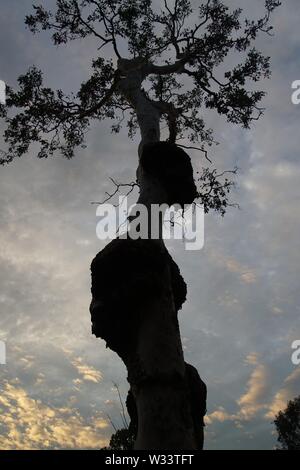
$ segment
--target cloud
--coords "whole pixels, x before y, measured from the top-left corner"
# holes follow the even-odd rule
[[[255,368],[251,374],[250,378],[247,384],[247,389],[246,393],[241,396],[237,402],[240,407],[239,415],[244,419],[248,420],[254,417],[257,413],[259,411],[265,407],[264,402],[267,391],[268,392],[270,376],[267,366],[263,364],[257,364]]]
[[[83,378],[83,380],[88,381],[95,382],[93,383],[98,383],[102,380],[102,376],[101,372],[97,370],[93,367],[87,365],[83,363],[83,359],[81,357],[77,357],[79,358],[76,358],[71,361],[72,365],[76,368],[78,372]]]
[[[276,393],[271,402],[267,407],[267,411],[265,415],[265,419],[274,419],[278,412],[286,409],[288,401],[291,400],[297,396],[299,396],[300,384],[300,368],[296,368],[292,373],[288,375],[284,381],[284,386]]]
[[[66,449],[101,448],[107,444],[107,437],[102,433],[108,426],[107,421],[98,413],[89,421],[85,420],[79,413],[77,409],[69,406],[56,408],[43,403],[41,400],[30,397],[26,390],[17,384],[12,384],[5,381],[0,398],[1,422],[0,446],[2,450],[19,449],[33,449],[62,448]]]
[[[262,414],[264,419],[273,421],[278,413],[286,408],[288,401],[299,395],[300,383],[300,368],[295,368],[283,381],[284,386],[282,387],[272,396],[271,391],[271,381],[272,377],[270,371],[267,366],[259,362],[259,357],[257,353],[251,353],[246,358],[245,363],[249,365],[254,365],[255,367],[251,374],[247,384],[247,390],[237,401],[239,408],[236,413],[230,413],[221,406],[207,416],[206,420],[207,424],[212,424],[215,422],[223,423],[227,421],[234,421],[238,424],[244,421],[250,421],[258,418]]]
[[[231,257],[227,257],[219,251],[214,251],[212,254],[213,259],[219,264],[223,266],[231,273],[237,274],[240,281],[246,284],[251,284],[257,282],[257,276],[254,269],[246,265]]]
[[[267,367],[263,364],[259,363],[259,357],[257,353],[251,353],[246,357],[245,364],[255,366],[247,383],[247,390],[236,402],[239,407],[236,413],[228,413],[222,406],[207,416],[209,424],[215,421],[223,422],[228,421],[234,421],[238,422],[245,421],[249,421],[257,417],[258,413],[266,407],[265,402],[267,394],[269,390],[270,382],[270,373]]]
[[[283,411],[286,407],[288,401],[291,397],[288,389],[284,388],[283,388],[276,393],[272,401],[268,406],[268,410],[265,414],[265,418],[274,420],[276,415],[279,411]]]
[[[250,365],[257,365],[258,363],[259,358],[259,354],[255,352],[251,352],[253,353],[248,354],[245,360],[245,364]]]
[[[214,422],[220,422],[222,423],[226,421],[232,421],[237,419],[237,416],[233,414],[233,415],[227,412],[223,407],[219,407],[219,408],[205,417],[205,424],[210,425]]]

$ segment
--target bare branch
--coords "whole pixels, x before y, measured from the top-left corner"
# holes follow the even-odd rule
[[[112,193],[106,192],[104,193],[108,196],[101,202],[94,202],[96,201],[91,202],[91,204],[95,204],[100,205],[98,204],[103,204],[109,201],[119,192],[120,188],[125,187],[129,188],[128,192],[125,195],[125,197],[129,196],[133,191],[135,187],[139,187],[139,185],[137,182],[123,183],[119,183],[115,181],[112,177],[109,177],[110,181],[114,184],[115,188],[115,189]],[[118,208],[119,204],[118,204],[117,204],[113,206]]]
[[[117,432],[117,429],[112,420],[109,414],[106,414],[106,415],[112,426],[115,432]]]
[[[123,421],[123,425],[125,425],[125,428],[129,429],[128,428],[129,426],[127,421],[124,406],[123,401],[120,394],[119,387],[114,381],[113,384],[117,391],[119,400],[122,410],[121,416]]]
[[[176,145],[183,148],[188,149],[193,149],[201,151],[203,153],[204,153],[206,159],[211,163],[213,162],[209,159],[207,150],[206,150],[203,148],[192,146],[186,146],[182,144],[180,144],[176,142]]]

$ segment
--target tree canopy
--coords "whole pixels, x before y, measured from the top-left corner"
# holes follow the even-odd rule
[[[280,444],[279,449],[284,450],[300,450],[300,395],[293,400],[289,402],[285,410],[279,412],[274,422],[278,433],[278,440]]]
[[[126,98],[122,92],[122,82],[138,71],[141,77],[137,85],[144,97],[159,113],[161,127],[167,126],[169,130],[168,142],[177,143],[184,138],[198,144],[206,156],[206,148],[214,143],[213,130],[207,127],[202,115],[204,108],[212,109],[225,116],[229,122],[238,124],[246,128],[264,112],[260,103],[266,92],[256,88],[255,83],[270,76],[270,59],[257,50],[254,43],[259,33],[272,34],[270,17],[275,8],[281,4],[278,0],[265,0],[264,15],[257,19],[249,19],[244,16],[242,9],[231,10],[222,0],[207,0],[194,8],[190,0],[131,0],[57,0],[54,11],[49,11],[40,5],[34,5],[32,13],[25,18],[26,25],[32,32],[49,31],[54,44],[58,46],[76,40],[93,37],[97,45],[90,75],[77,92],[66,94],[61,89],[53,90],[45,85],[42,71],[34,66],[18,79],[18,88],[7,86],[7,106],[0,106],[0,116],[6,120],[5,140],[8,147],[0,156],[0,163],[4,164],[27,153],[32,142],[39,145],[38,158],[45,158],[58,151],[67,158],[73,157],[76,147],[85,146],[85,136],[92,120],[112,119],[112,132],[119,132],[123,121],[127,124],[129,137],[133,137],[139,125],[134,103]],[[236,66],[228,68],[227,61],[232,53],[237,54]]]

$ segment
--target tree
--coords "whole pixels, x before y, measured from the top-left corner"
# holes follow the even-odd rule
[[[278,433],[278,440],[280,444],[279,450],[300,450],[300,395],[293,400],[288,402],[287,406],[285,410],[278,413],[274,422]]]
[[[140,193],[138,201],[148,208],[154,203],[185,206],[197,200],[204,205],[204,211],[215,210],[224,215],[232,182],[215,168],[204,168],[196,187],[190,158],[183,149],[197,147],[210,162],[207,150],[214,142],[213,131],[207,128],[200,112],[205,107],[225,116],[229,122],[247,128],[264,113],[260,103],[265,93],[251,84],[270,76],[270,60],[255,48],[254,43],[259,33],[271,34],[270,16],[280,2],[276,0],[265,0],[264,16],[256,20],[245,18],[241,9],[231,11],[222,0],[207,0],[194,9],[189,0],[159,1],[143,0],[57,0],[55,11],[48,11],[40,5],[34,6],[34,13],[26,17],[26,24],[33,33],[49,29],[54,44],[59,45],[90,36],[97,41],[97,52],[92,64],[92,73],[76,93],[67,95],[61,90],[53,90],[44,85],[43,73],[34,66],[18,79],[19,89],[7,88],[7,107],[1,106],[1,115],[6,121],[5,139],[9,147],[0,160],[3,165],[26,153],[32,143],[39,144],[38,158],[46,158],[59,150],[65,158],[71,158],[76,148],[84,145],[85,134],[92,120],[112,119],[112,132],[118,132],[125,118],[131,138],[139,128],[141,136],[137,177]],[[186,449],[197,448],[177,315],[186,297],[186,285],[161,236],[158,240],[113,240],[92,262],[92,300],[91,311],[94,334],[103,338],[111,349],[117,352],[127,366],[129,380],[136,403],[139,423],[135,448]],[[228,70],[225,61],[233,52],[237,57],[237,65]],[[162,126],[167,126],[169,133],[167,140],[162,142],[160,132]],[[191,145],[179,144],[182,138],[190,139]]]
[[[126,428],[123,428],[118,430],[112,435],[110,440],[109,447],[106,447],[99,450],[132,450],[134,445],[134,436],[130,430]]]

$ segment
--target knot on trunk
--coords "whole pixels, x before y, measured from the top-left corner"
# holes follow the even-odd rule
[[[93,334],[105,340],[108,347],[115,351],[124,359],[136,350],[139,329],[143,320],[144,305],[150,305],[153,299],[161,298],[171,289],[175,310],[179,310],[186,299],[186,285],[180,273],[179,268],[163,245],[154,240],[115,239],[106,246],[94,259],[91,264],[92,284],[92,300],[90,308]],[[168,269],[170,274],[165,274]]]
[[[167,200],[160,202],[170,205],[178,204],[183,207],[186,204],[191,204],[197,196],[197,190],[193,176],[193,169],[189,155],[175,144],[167,142],[156,142],[145,144],[141,155],[140,164],[147,177],[159,180],[167,195]]]

